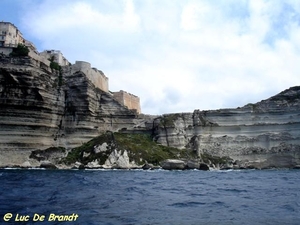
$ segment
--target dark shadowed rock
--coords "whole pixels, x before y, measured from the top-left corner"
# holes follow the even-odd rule
[[[142,167],[143,170],[150,170],[154,168],[154,165],[149,163],[145,163]]]
[[[209,166],[208,165],[204,163],[200,163],[199,170],[209,171],[207,170],[209,170]]]
[[[49,161],[42,161],[40,165],[40,168],[51,169],[57,169],[57,168],[54,164]]]

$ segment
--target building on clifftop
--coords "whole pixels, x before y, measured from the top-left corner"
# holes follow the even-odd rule
[[[96,87],[105,92],[109,92],[108,82],[109,78],[105,76],[103,72],[95,68],[92,68],[90,63],[82,61],[76,61],[71,67],[71,73],[74,73],[80,71],[84,73],[87,77]]]
[[[50,63],[48,60],[40,56],[34,44],[31,42],[23,38],[23,36],[19,29],[13,24],[9,22],[2,22],[4,21],[0,22],[0,54],[3,54],[8,56],[12,53],[14,48],[17,48],[19,44],[22,44],[28,47],[29,51],[28,56],[35,60],[36,60],[37,64],[42,63],[47,66],[49,67]]]
[[[50,65],[50,61],[58,63],[61,66],[66,66],[71,74],[78,72],[83,72],[86,76],[96,87],[105,92],[110,94],[121,104],[125,106],[129,109],[136,110],[137,113],[141,113],[140,101],[139,97],[122,90],[115,92],[109,92],[109,80],[102,71],[95,68],[92,68],[90,63],[82,61],[76,61],[75,64],[71,64],[63,55],[60,50],[46,50],[40,53],[37,50],[33,43],[24,39],[22,34],[17,27],[13,24],[9,22],[5,22],[1,21],[0,24],[0,53],[9,56],[13,51],[13,49],[18,47],[18,44],[22,44],[28,47],[29,51],[28,56],[30,57],[31,63],[44,69],[51,72]]]
[[[57,63],[61,66],[69,66],[70,64],[70,62],[65,58],[61,52],[62,51],[56,50],[46,50],[40,53],[41,56],[46,58],[47,59],[52,60]]]
[[[25,39],[24,39],[22,34],[15,25],[9,22],[2,22],[4,21],[0,22],[0,47],[17,47],[18,44],[21,43],[25,44]]]
[[[140,98],[139,97],[125,91],[121,90],[117,92],[112,92],[114,98],[120,103],[124,105],[130,109],[136,110],[139,115],[141,112],[140,102]]]
[[[12,52],[12,48],[13,48],[17,47],[20,43],[25,45],[25,39],[24,39],[22,34],[15,25],[9,22],[2,22],[4,21],[0,22],[0,53],[7,55],[8,55]]]
[[[16,48],[19,44],[23,44],[28,47],[31,51],[35,51],[37,54],[36,48],[33,43],[23,38],[23,35],[15,25],[9,22],[0,22],[0,48],[1,48],[0,52],[6,55],[8,55],[12,52],[12,48]]]

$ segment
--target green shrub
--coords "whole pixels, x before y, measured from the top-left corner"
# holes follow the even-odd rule
[[[160,121],[160,125],[164,127],[174,127],[174,123],[178,118],[182,116],[181,114],[175,113],[177,114],[172,114],[164,115],[162,116]]]
[[[58,79],[56,80],[58,87],[61,87],[63,84],[63,75],[61,66],[56,62],[54,62],[54,57],[52,56],[50,60],[49,58],[50,62],[50,67],[53,73],[54,70],[59,71]]]
[[[13,48],[13,50],[11,54],[10,55],[14,57],[17,56],[28,56],[29,50],[29,48],[23,44],[17,44],[19,45],[15,48]]]
[[[56,70],[60,71],[61,70],[61,66],[56,62],[52,61],[51,60],[50,67],[52,70]]]

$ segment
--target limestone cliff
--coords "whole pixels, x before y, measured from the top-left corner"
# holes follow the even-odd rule
[[[278,94],[266,100],[239,108],[201,111],[196,109],[193,113],[180,113],[157,116],[138,115],[135,110],[131,110],[118,102],[110,92],[100,91],[82,70],[77,71],[70,66],[66,66],[59,70],[52,69],[47,65],[28,57],[9,57],[0,55],[0,167],[9,165],[38,166],[44,161],[43,166],[51,166],[47,161],[54,164],[76,155],[72,163],[78,162],[87,167],[94,167],[107,165],[127,168],[132,162],[139,163],[153,163],[158,164],[160,160],[170,158],[183,159],[189,168],[198,168],[201,164],[201,159],[212,166],[234,168],[252,168],[293,167],[300,164],[300,87],[293,87]],[[119,133],[119,147],[98,151],[98,147],[104,143],[91,144],[90,140],[107,131],[121,131],[128,134],[127,139]],[[143,136],[136,135],[137,139],[128,138],[133,133],[146,135],[148,140],[143,143]],[[111,141],[113,147],[117,142]],[[152,137],[158,144],[152,142]],[[75,148],[85,143],[83,147]],[[195,164],[196,166],[188,166],[188,164]],[[131,142],[137,144],[132,147]],[[163,148],[167,146],[172,148]]]
[[[232,158],[240,166],[251,166],[260,168],[279,167],[292,167],[300,163],[300,87],[293,87],[284,91],[273,97],[254,104],[249,104],[243,107],[234,109],[230,109],[210,110],[206,111],[196,110],[192,113],[183,113],[163,115],[154,121],[155,127],[155,139],[161,144],[179,148],[189,148],[194,150],[200,157],[204,154],[208,154],[222,157],[225,156]]]
[[[20,164],[26,161],[32,150],[43,149],[51,147],[63,147],[67,149],[80,145],[97,136],[107,130],[116,131],[123,128],[127,129],[131,129],[136,125],[143,126],[143,119],[138,119],[135,111],[130,110],[116,101],[109,92],[104,92],[94,86],[94,85],[83,72],[79,71],[71,73],[68,65],[59,71],[38,63],[29,57],[13,57],[0,56],[0,166],[15,164]]]

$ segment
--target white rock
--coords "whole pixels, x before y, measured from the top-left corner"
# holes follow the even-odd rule
[[[124,149],[123,154],[121,150],[120,151],[114,150],[109,156],[107,160],[106,160],[104,165],[102,166],[105,168],[109,168],[113,167],[123,169],[128,169],[136,166],[134,162],[130,163],[130,161],[127,150],[125,150]]]
[[[88,168],[97,168],[101,167],[99,164],[98,160],[96,158],[94,161],[90,162],[85,166]]]
[[[74,163],[74,168],[79,169],[82,165],[83,164],[77,161]]]
[[[94,152],[96,153],[105,152],[107,149],[108,144],[105,142],[101,145],[98,145],[94,146]]]
[[[117,164],[118,168],[126,169],[131,167],[131,166],[128,155],[127,150],[125,150],[122,155],[121,154],[117,161]]]
[[[21,164],[21,167],[27,168],[32,167],[32,166],[29,161],[25,161],[25,162]]]
[[[86,157],[90,156],[90,153],[88,153],[84,152],[83,155],[83,157]]]

